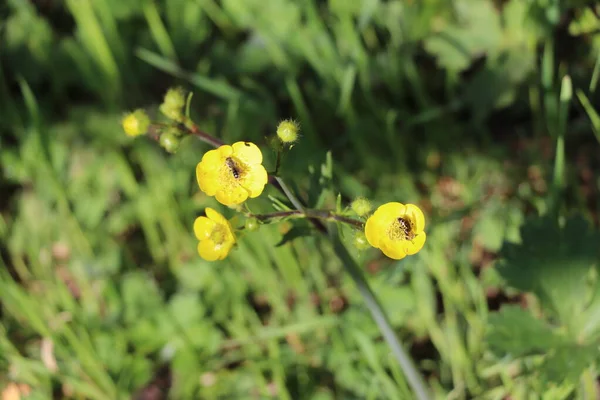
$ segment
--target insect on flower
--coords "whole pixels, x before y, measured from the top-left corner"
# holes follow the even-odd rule
[[[408,255],[412,255],[420,251],[424,244],[426,239],[426,234],[424,231],[425,223],[424,216],[420,208],[412,204],[404,204],[395,202],[391,202],[383,205],[378,208],[373,215],[368,218],[365,227],[365,234],[370,245],[381,250],[387,256],[394,259],[401,259]]]
[[[214,196],[222,204],[229,206],[240,204],[249,198],[255,198],[261,194],[268,180],[268,175],[262,163],[263,158],[260,149],[254,144],[250,142],[237,142],[230,146],[225,145],[205,153],[201,161],[196,168],[197,181],[201,190],[209,196]]]

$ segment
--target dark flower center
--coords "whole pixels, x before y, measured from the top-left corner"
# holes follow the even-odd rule
[[[392,225],[391,225],[389,233],[390,237],[394,240],[413,240],[416,236],[413,231],[413,226],[412,222],[408,219],[400,217],[396,219]]]

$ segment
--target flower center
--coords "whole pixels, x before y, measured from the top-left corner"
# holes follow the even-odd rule
[[[414,235],[412,222],[408,219],[404,218],[397,218],[390,226],[388,232],[390,239],[395,240],[413,240],[416,235]]]
[[[240,165],[231,157],[227,157],[225,161],[226,161],[226,164],[230,171],[232,175],[235,179],[239,179],[242,173],[242,169]]]
[[[217,224],[213,229],[210,235],[210,239],[217,245],[219,246],[226,242],[227,234],[227,227],[222,224]]]
[[[241,162],[237,160],[232,157],[227,157],[225,160],[225,165],[227,165],[227,168],[231,174],[235,179],[240,179],[244,174],[246,168],[245,167],[244,163]]]

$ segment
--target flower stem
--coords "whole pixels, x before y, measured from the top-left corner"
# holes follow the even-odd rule
[[[198,138],[206,143],[211,145],[216,148],[220,147],[225,143],[219,139],[214,137],[203,131],[199,129],[197,125],[190,121],[185,124],[180,124],[179,127],[180,129],[198,137]]]
[[[277,151],[276,158],[275,171],[274,169],[273,175],[277,175],[279,171],[281,164],[282,159],[282,155],[283,151],[282,150],[281,145],[279,145]]]
[[[363,222],[347,217],[336,214],[334,212],[327,210],[315,210],[305,209],[303,210],[298,210],[284,211],[265,214],[249,214],[249,216],[256,218],[261,221],[267,221],[271,219],[294,216],[304,218],[310,218],[328,221],[335,221],[347,224],[359,229],[362,229],[364,225]]]

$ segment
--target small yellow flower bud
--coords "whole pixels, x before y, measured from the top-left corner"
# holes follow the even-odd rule
[[[299,126],[298,123],[292,120],[284,120],[278,125],[276,133],[280,140],[285,144],[290,144],[294,142],[298,139]]]
[[[146,133],[150,124],[150,120],[148,116],[144,110],[139,109],[135,111],[124,116],[121,122],[124,130],[127,135],[134,137]]]
[[[178,150],[180,142],[178,136],[171,132],[165,132],[167,133],[163,133],[160,137],[160,144],[166,151],[170,153],[174,153]]]
[[[371,203],[366,199],[365,198],[359,197],[351,203],[351,209],[359,216],[363,216],[367,214],[371,211]]]
[[[356,232],[353,242],[354,246],[359,250],[364,250],[370,247],[370,245],[364,233],[362,232]]]
[[[163,103],[160,105],[159,110],[168,118],[178,121],[182,119],[183,115],[183,109],[185,105],[186,101],[185,96],[185,92],[182,88],[178,87],[176,88],[172,88],[168,90],[164,97]]]
[[[245,229],[249,231],[254,231],[258,230],[259,226],[259,222],[256,218],[252,217],[248,218],[247,218],[245,222]]]

